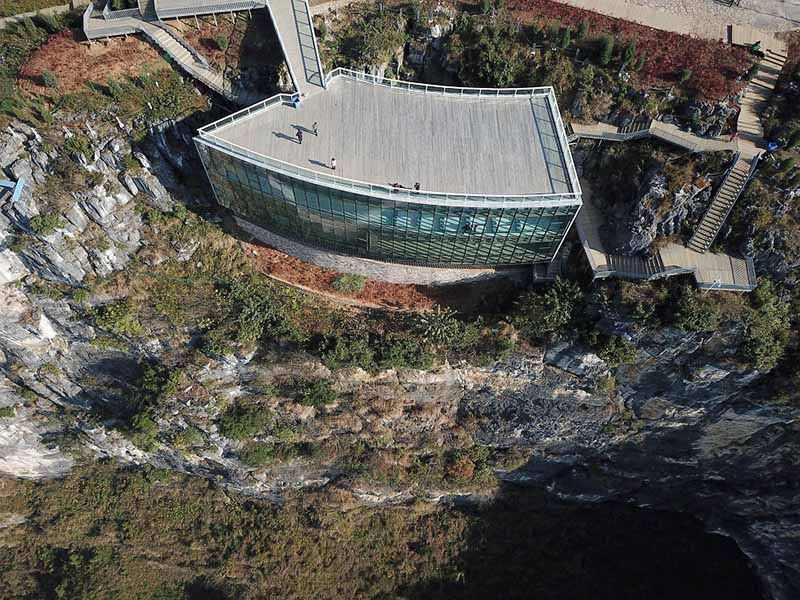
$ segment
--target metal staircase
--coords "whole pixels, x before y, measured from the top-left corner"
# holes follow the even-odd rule
[[[741,194],[755,166],[756,158],[751,161],[737,154],[734,163],[716,193],[693,235],[689,242],[688,247],[695,252],[703,253],[707,252],[715,240],[737,200]]]

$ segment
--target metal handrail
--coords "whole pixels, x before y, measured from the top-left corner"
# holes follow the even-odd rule
[[[190,53],[191,56],[201,65],[206,68],[211,68],[206,58],[184,38],[161,20],[156,20],[154,21],[149,21],[150,24],[164,31],[181,46]]]
[[[547,95],[553,89],[549,87],[517,88],[483,88],[448,86],[418,83],[376,76],[363,72],[341,67],[337,67],[327,74],[325,78],[326,85],[333,79],[339,76],[344,76],[354,80],[410,91],[417,91],[425,93],[437,93],[441,95],[449,95],[463,97],[479,97],[484,96],[505,97]]]
[[[84,32],[86,32],[92,15],[95,7],[92,1],[90,1],[85,10],[83,14],[83,28]],[[88,39],[88,34],[87,37]]]
[[[224,2],[200,2],[196,3],[192,6],[169,7],[169,2],[157,3],[156,9],[156,13],[161,19],[168,18],[177,18],[187,16],[196,16],[210,14],[226,13],[247,10],[255,10],[266,7],[266,0],[233,0]],[[162,8],[157,4],[163,4],[168,6]]]

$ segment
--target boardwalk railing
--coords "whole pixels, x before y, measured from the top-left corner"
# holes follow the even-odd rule
[[[156,4],[156,13],[160,19],[173,18],[211,14],[227,13],[264,8],[268,0],[209,0],[194,2],[188,2],[184,0],[158,0]]]
[[[92,16],[94,9],[94,4],[90,1],[83,13],[83,28],[84,32],[87,32],[90,20]]]
[[[135,8],[119,10],[114,11],[110,10],[110,4],[106,4],[102,12],[103,17],[107,20],[113,20],[125,18],[140,18],[139,8]]]
[[[169,27],[167,24],[160,20],[156,20],[154,21],[150,21],[151,24],[166,32],[170,37],[188,51],[193,58],[200,64],[207,68],[211,68],[206,58],[175,30]]]
[[[479,97],[483,96],[504,97],[548,95],[552,88],[547,87],[521,88],[475,88],[451,86],[445,86],[404,81],[375,76],[367,73],[339,67],[333,70],[326,75],[325,81],[326,85],[334,78],[342,76],[355,80],[397,89],[416,92],[464,97]]]

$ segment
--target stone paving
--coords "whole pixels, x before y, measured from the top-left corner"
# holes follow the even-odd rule
[[[728,7],[714,0],[557,0],[563,3],[615,17],[632,21],[666,31],[693,35],[709,39],[728,40],[728,26],[732,25],[747,29],[755,29],[757,33],[784,31],[800,28],[800,3],[796,0],[742,0],[739,7]]]

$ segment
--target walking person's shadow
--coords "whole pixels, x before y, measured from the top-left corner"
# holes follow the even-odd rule
[[[290,136],[284,133],[278,132],[273,131],[272,134],[281,139],[284,139],[295,143],[300,144],[299,140],[295,137]]]

